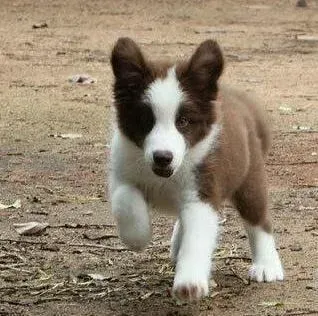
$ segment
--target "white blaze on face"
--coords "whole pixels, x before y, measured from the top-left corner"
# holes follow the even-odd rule
[[[145,138],[144,147],[146,160],[149,164],[153,164],[153,153],[156,151],[170,151],[173,155],[171,166],[174,171],[178,169],[182,163],[186,149],[186,144],[183,136],[176,128],[175,123],[177,112],[180,105],[184,99],[184,95],[181,89],[179,82],[176,77],[175,69],[174,67],[169,69],[165,78],[159,78],[152,83],[146,91],[145,96],[146,100],[150,103],[155,117],[155,124],[149,135]]]

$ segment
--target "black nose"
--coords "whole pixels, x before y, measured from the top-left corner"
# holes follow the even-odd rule
[[[172,162],[173,156],[172,152],[168,151],[160,150],[158,150],[153,153],[153,159],[155,164],[160,167],[167,167]]]

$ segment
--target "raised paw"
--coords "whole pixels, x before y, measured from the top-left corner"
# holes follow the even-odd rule
[[[116,219],[119,233],[121,240],[132,250],[139,251],[145,248],[151,239],[152,231],[147,204],[141,192],[137,188],[127,185],[122,185],[116,189],[112,196],[112,211]]]
[[[178,300],[191,302],[200,300],[202,298],[208,294],[208,283],[204,281],[205,282],[199,282],[186,283],[179,282],[181,283],[174,284],[172,292],[174,297],[178,299]]]
[[[251,280],[254,280],[258,282],[269,282],[282,281],[284,278],[284,272],[281,263],[278,259],[271,262],[261,263],[257,263],[253,264],[249,271],[249,276]]]

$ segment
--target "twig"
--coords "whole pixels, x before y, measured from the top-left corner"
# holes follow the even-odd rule
[[[287,134],[298,134],[313,133],[318,133],[318,130],[298,130],[294,131],[283,131],[278,133],[282,135]]]
[[[115,225],[113,224],[60,224],[56,225],[49,225],[49,228],[68,228],[72,229],[85,228],[93,227],[99,229],[106,227],[115,227]]]
[[[9,258],[7,257],[17,258],[21,260],[22,262],[26,262],[26,258],[25,258],[18,254],[10,253],[3,253],[5,254],[0,254],[0,258]]]
[[[251,261],[252,259],[248,257],[242,256],[234,256],[228,255],[230,256],[226,256],[218,257],[216,255],[216,259],[227,259],[242,260]]]
[[[317,164],[318,162],[318,161],[304,161],[300,162],[295,162],[279,163],[265,163],[268,165],[296,165],[311,164]]]
[[[46,289],[49,285],[47,284],[43,285],[39,285],[31,287],[30,286],[29,284],[23,284],[19,285],[11,286],[0,287],[0,291],[7,290],[16,290],[25,288],[26,289],[29,291],[39,290]]]
[[[24,272],[29,274],[33,274],[33,272],[31,271],[18,268],[17,268],[13,266],[0,266],[0,268],[3,268],[16,271],[20,272]]]
[[[54,193],[55,192],[51,189],[47,187],[41,185],[37,185],[36,188],[42,189],[47,193],[51,194],[52,196]]]
[[[12,267],[17,267],[25,265],[25,263],[12,263],[7,264],[0,264],[0,269],[4,269]]]
[[[118,248],[104,245],[92,244],[71,243],[70,244],[62,243],[58,245],[60,245],[74,247],[80,247],[99,248],[114,251],[126,251],[129,249],[125,248]],[[0,241],[4,241],[20,243],[25,243],[39,245],[45,245],[49,244],[46,242],[32,241],[26,240],[22,240],[10,239],[6,238],[4,239],[0,239]]]
[[[48,297],[46,298],[41,298],[30,302],[29,304],[33,304],[36,305],[47,302],[54,301],[63,301],[74,300],[74,297]]]
[[[118,238],[118,236],[113,234],[106,234],[98,236],[91,236],[85,233],[83,235],[84,239],[93,240],[98,240],[107,239],[114,238]]]
[[[289,316],[299,316],[303,315],[316,314],[316,315],[318,314],[318,310],[310,310],[306,311],[300,311],[292,312],[288,312],[284,315]]]
[[[129,249],[125,248],[118,248],[109,246],[94,244],[89,244],[73,243],[71,244],[66,244],[69,246],[85,247],[100,248],[108,250],[117,251],[126,251]]]
[[[56,284],[52,287],[38,294],[39,296],[43,296],[42,295],[52,291],[53,290],[61,285],[64,285],[64,282],[60,282],[62,283],[58,283]]]
[[[233,274],[231,275],[241,280],[245,285],[249,285],[250,283],[250,281],[241,277],[232,267],[230,269]]]
[[[311,188],[318,188],[318,185],[312,184],[299,184],[296,186],[300,187]]]
[[[5,241],[19,243],[23,243],[32,244],[45,245],[48,243],[44,242],[37,241],[23,240],[19,240],[15,239],[3,238],[5,239],[0,239],[0,241]]]
[[[4,303],[12,305],[21,306],[29,306],[31,303],[30,302],[26,303],[15,301],[8,300],[2,299],[0,299],[0,303]]]

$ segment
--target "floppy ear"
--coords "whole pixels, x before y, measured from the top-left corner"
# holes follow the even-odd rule
[[[119,38],[114,47],[111,56],[111,62],[112,68],[115,78],[115,89],[127,89],[126,93],[127,92],[136,93],[145,86],[145,82],[150,73],[143,55],[140,49],[137,45],[132,39],[128,38]]]
[[[210,40],[206,40],[198,47],[192,56],[188,64],[188,68],[186,74],[188,82],[189,88],[195,92],[202,97],[209,99],[213,99],[216,95],[217,91],[217,81],[221,74],[223,70],[224,61],[221,50],[219,46],[216,41]]]

